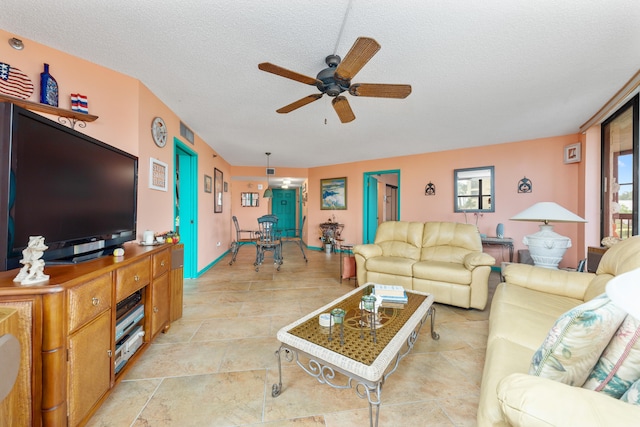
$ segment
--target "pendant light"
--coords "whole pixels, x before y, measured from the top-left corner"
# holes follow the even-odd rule
[[[273,191],[270,187],[269,172],[269,157],[271,154],[270,152],[266,152],[267,160],[267,171],[266,169],[268,183],[267,184],[267,189],[264,191],[263,198],[272,198],[273,196]]]

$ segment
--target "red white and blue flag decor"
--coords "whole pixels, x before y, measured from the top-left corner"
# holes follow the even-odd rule
[[[20,70],[5,63],[0,62],[0,93],[23,99],[28,99],[32,94],[34,90],[34,86],[28,76]]]
[[[71,96],[72,111],[82,112],[80,113],[88,114],[88,100],[86,95],[72,93]]]

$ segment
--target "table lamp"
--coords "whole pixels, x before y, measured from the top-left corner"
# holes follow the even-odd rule
[[[535,265],[538,266],[553,269],[557,269],[558,265],[567,249],[572,246],[570,238],[561,235],[553,231],[553,226],[548,222],[580,222],[585,223],[587,221],[554,202],[539,202],[509,219],[516,221],[521,221],[544,222],[539,227],[539,232],[523,237],[523,243],[528,246],[530,253]]]
[[[606,284],[606,292],[608,297],[619,307],[635,318],[640,320],[640,268],[624,273],[613,278]]]

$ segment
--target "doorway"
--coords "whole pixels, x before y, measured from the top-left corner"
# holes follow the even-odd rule
[[[385,170],[379,171],[365,172],[363,182],[364,186],[363,197],[363,243],[365,244],[374,242],[378,225],[383,221],[400,220],[400,170]]]
[[[193,278],[197,277],[197,214],[197,191],[198,187],[197,174],[197,154],[178,139],[174,137],[175,155],[175,167],[174,176],[175,180],[174,197],[174,218],[175,230],[180,236],[180,241],[184,246],[184,278]]]
[[[288,233],[295,233],[294,230],[296,227],[296,190],[290,189],[273,189],[273,194],[271,207],[273,215],[277,216],[278,220],[278,228],[282,230],[290,230]],[[288,235],[286,231],[285,231],[282,237],[293,237]]]

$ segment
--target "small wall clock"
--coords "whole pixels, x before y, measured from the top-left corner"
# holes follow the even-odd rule
[[[152,124],[151,131],[153,139],[156,145],[161,148],[165,146],[167,142],[167,129],[164,120],[160,117],[154,117]]]

